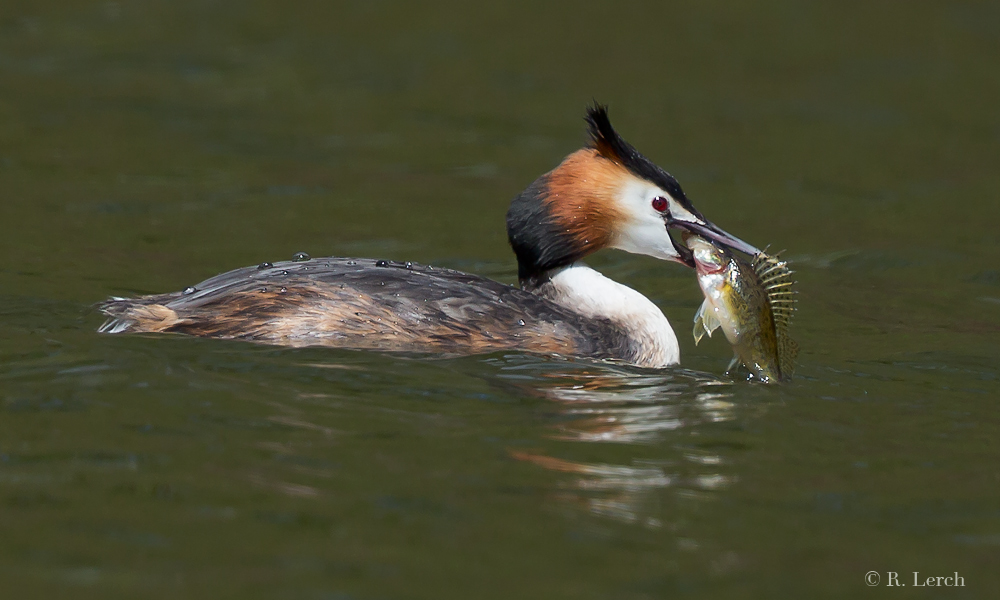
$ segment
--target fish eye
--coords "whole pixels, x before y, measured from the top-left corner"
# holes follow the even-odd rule
[[[668,208],[668,203],[667,199],[661,196],[658,196],[652,199],[651,204],[654,210],[658,212],[663,213],[667,212]]]

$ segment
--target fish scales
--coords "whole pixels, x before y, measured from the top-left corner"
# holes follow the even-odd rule
[[[788,335],[796,303],[791,271],[786,262],[777,257],[761,253],[753,257],[749,262],[731,252],[697,236],[685,236],[686,243],[693,252],[699,284],[706,299],[695,316],[694,335],[697,344],[705,335],[710,336],[715,329],[721,328],[735,351],[734,363],[741,363],[749,371],[751,378],[768,383],[790,379],[793,373],[799,345]]]

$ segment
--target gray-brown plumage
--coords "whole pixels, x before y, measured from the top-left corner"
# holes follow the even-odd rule
[[[366,259],[325,258],[242,268],[212,278],[181,292],[127,299],[113,298],[98,306],[109,318],[99,331],[109,333],[134,332],[168,332],[227,339],[240,339],[287,346],[320,346],[397,351],[469,354],[512,350],[585,357],[630,360],[627,335],[610,320],[584,318],[540,296],[475,275],[414,264]]]
[[[694,266],[690,251],[670,235],[671,230],[691,232],[737,250],[754,253],[756,249],[707,221],[689,202],[676,180],[629,145],[612,127],[605,107],[596,105],[586,111],[590,143],[570,155],[514,199],[506,216],[508,239],[517,258],[521,290],[465,273],[401,263],[333,258],[262,265],[222,274],[183,292],[130,299],[112,298],[100,307],[110,318],[100,329],[105,332],[169,332],[291,346],[315,345],[417,352],[466,354],[508,350],[619,360],[644,367],[662,368],[679,362],[679,347],[672,328],[660,309],[640,293],[603,276],[579,262],[589,254],[608,247]]]

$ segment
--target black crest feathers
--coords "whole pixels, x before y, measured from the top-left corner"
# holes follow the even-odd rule
[[[677,180],[671,175],[646,158],[620,136],[610,122],[607,106],[595,102],[592,106],[588,107],[585,119],[587,123],[592,147],[602,156],[623,166],[634,174],[655,184],[667,192],[687,209],[697,216],[702,216],[691,205]]]
[[[588,130],[591,140],[591,146],[606,158],[624,165],[629,156],[639,154],[636,150],[621,137],[613,127],[609,119],[607,106],[595,103],[587,109],[585,120],[588,125]]]

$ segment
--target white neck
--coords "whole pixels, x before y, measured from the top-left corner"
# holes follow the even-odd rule
[[[679,346],[674,332],[664,314],[654,303],[638,292],[606,277],[582,263],[575,263],[567,267],[551,271],[544,295],[553,301],[588,318],[604,318],[612,321],[627,331],[637,352],[634,362],[640,366],[658,368],[679,363]]]

